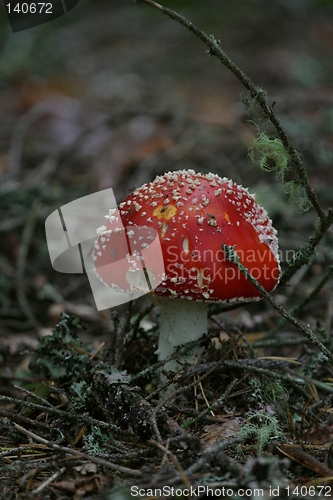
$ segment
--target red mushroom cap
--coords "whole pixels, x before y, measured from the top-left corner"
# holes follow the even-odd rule
[[[149,245],[135,236],[139,229],[146,230],[149,240],[149,230],[156,230],[159,236],[165,267],[165,275],[162,283],[152,293],[163,296],[183,298],[202,301],[239,302],[256,300],[261,298],[259,291],[247,280],[234,263],[228,261],[222,249],[223,244],[234,247],[240,260],[267,291],[272,291],[279,281],[280,273],[277,233],[264,209],[256,203],[254,195],[249,194],[248,190],[226,178],[222,178],[215,174],[203,174],[185,170],[167,173],[133,191],[118,207],[122,224],[131,243],[131,248],[136,249],[139,255],[141,247]],[[96,271],[102,280],[109,286],[114,287],[115,277],[103,272],[103,266],[112,259],[123,258],[125,249],[118,248],[117,237],[119,218],[112,215],[107,216],[106,224],[99,230],[94,257]],[[154,258],[145,263],[149,276],[154,276]]]

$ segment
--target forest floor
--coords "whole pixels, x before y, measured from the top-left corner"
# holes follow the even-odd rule
[[[254,106],[243,106],[248,100],[246,90],[216,58],[208,58],[205,46],[176,22],[143,4],[113,0],[95,2],[84,0],[67,15],[40,27],[13,34],[5,17],[0,17],[0,465],[0,499],[85,499],[176,498],[214,496],[228,498],[333,498],[333,367],[331,361],[265,300],[230,310],[221,305],[210,309],[207,335],[203,340],[204,353],[196,366],[181,366],[174,383],[175,392],[161,398],[157,354],[159,309],[146,297],[109,311],[97,312],[86,274],[61,274],[51,267],[45,235],[45,220],[54,210],[80,197],[112,187],[118,203],[134,188],[169,170],[188,169],[225,176],[246,187],[267,210],[278,231],[282,271],[287,270],[289,260],[318,230],[314,208],[300,212],[275,172],[262,171],[249,158],[248,151],[259,130],[273,136],[275,132]],[[332,2],[274,0],[183,2],[174,0],[167,3],[221,41],[221,47],[256,84],[268,91],[268,97],[291,141],[305,161],[310,182],[325,213],[333,201],[333,11]],[[289,280],[274,291],[275,299],[301,323],[310,327],[324,347],[333,352],[333,307],[332,290],[333,232],[329,229],[309,259]],[[290,164],[284,181],[292,181],[295,174]]]

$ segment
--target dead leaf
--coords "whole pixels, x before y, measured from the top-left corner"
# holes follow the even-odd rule
[[[223,423],[210,425],[205,427],[206,434],[202,437],[205,441],[205,450],[215,447],[216,441],[223,441],[237,436],[241,428],[242,424],[239,418],[232,418]]]

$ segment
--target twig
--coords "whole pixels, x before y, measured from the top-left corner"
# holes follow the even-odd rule
[[[37,394],[25,388],[18,385],[14,384],[14,387],[19,390],[30,396],[45,405],[52,408],[52,405],[46,400]]]
[[[29,443],[29,444],[19,446],[19,447],[8,449],[6,449],[0,452],[0,459],[6,457],[14,455],[23,453],[28,451],[37,450],[47,450],[48,448],[43,444],[33,444]]]
[[[187,390],[196,385],[211,374],[215,370],[223,364],[225,360],[221,360],[216,363],[211,363],[209,369],[198,378],[197,378],[191,383],[186,386],[183,386],[175,390],[170,394],[165,397],[152,411],[150,417],[151,424],[153,429],[155,433],[156,439],[161,443],[163,442],[157,425],[156,417],[158,412],[165,404],[169,400],[173,398],[177,395],[182,393]],[[228,354],[228,350],[224,356],[227,357]],[[197,367],[199,365],[193,365],[193,367]],[[161,390],[163,392],[164,387],[162,387]],[[211,409],[205,410],[205,412],[210,410]],[[148,400],[148,398],[145,399]]]
[[[333,355],[316,336],[310,327],[311,326],[301,324],[292,314],[281,306],[273,297],[253,276],[247,268],[241,263],[238,255],[233,246],[228,246],[225,244],[221,245],[225,253],[227,260],[235,264],[253,286],[255,286],[266,299],[285,319],[296,327],[308,339],[326,356],[333,362]]]
[[[14,405],[18,405],[27,407],[35,410],[42,411],[48,414],[54,414],[61,417],[67,421],[80,421],[101,427],[106,429],[116,434],[119,434],[120,430],[117,426],[110,423],[104,422],[84,414],[80,415],[70,412],[57,409],[57,408],[40,405],[23,400],[18,399],[8,396],[0,395],[0,400]],[[16,414],[12,417],[15,418]]]
[[[205,402],[209,412],[210,412],[213,417],[215,416],[214,412],[213,411],[210,407],[208,400],[204,391],[204,389],[201,381],[197,383],[200,389],[202,396]],[[198,403],[197,399],[196,402],[197,403]],[[195,388],[197,387],[196,385]]]
[[[172,360],[176,360],[186,355],[189,351],[198,346],[198,345],[203,339],[199,339],[194,341],[188,342],[187,344],[178,346],[170,356],[164,360],[160,360],[146,368],[137,374],[132,376],[131,379],[132,382],[142,377],[145,377],[151,373],[156,374],[157,371],[167,363]],[[148,400],[155,396],[159,391],[161,391],[172,383],[170,381],[162,386],[159,386],[159,388],[148,396],[147,399]]]
[[[42,491],[66,471],[66,467],[62,467],[61,469],[57,471],[43,482],[37,488],[30,493],[33,495],[35,495],[41,492]]]
[[[249,92],[252,98],[256,100],[265,115],[273,125],[287,153],[295,166],[299,179],[299,184],[303,187],[308,198],[311,204],[317,213],[321,224],[324,224],[326,220],[326,215],[318,200],[317,195],[310,184],[305,166],[300,155],[290,142],[288,136],[274,112],[272,107],[267,102],[265,91],[253,83],[251,79],[235,64],[219,46],[220,41],[216,40],[214,36],[209,36],[197,27],[187,19],[176,12],[152,0],[136,0],[137,3],[144,3],[157,9],[171,18],[184,26],[208,46],[210,56],[216,56],[237,78]]]
[[[201,412],[195,417],[192,420],[188,421],[181,425],[182,428],[186,428],[204,417],[212,410],[222,405],[222,404],[238,382],[238,380],[234,379],[227,388],[223,395],[219,398],[212,404],[207,407],[209,408],[207,408]]]
[[[282,126],[278,118],[274,112],[273,106],[268,105],[266,91],[254,84],[252,80],[235,64],[219,46],[220,41],[215,39],[214,35],[209,36],[197,27],[187,19],[176,12],[152,0],[134,0],[138,3],[144,3],[157,9],[182,25],[196,36],[208,47],[208,54],[211,56],[216,56],[237,78],[248,91],[275,129],[279,138],[295,168],[297,179],[297,183],[303,188],[308,199],[318,216],[319,222],[315,233],[297,254],[294,259],[290,262],[279,283],[284,284],[304,265],[309,263],[316,247],[333,222],[333,210],[329,209],[328,214],[326,215],[309,180],[307,170],[300,154],[292,145],[286,132]]]
[[[302,336],[303,337],[281,339],[269,338],[265,338],[253,341],[251,344],[253,348],[263,348],[272,347],[272,348],[292,346],[296,346],[300,344],[308,344],[311,342]],[[293,335],[292,331],[287,333],[292,335]],[[284,318],[281,318],[281,321],[285,321]]]
[[[309,454],[301,448],[296,448],[292,445],[293,446],[288,446],[288,444],[283,444],[283,443],[276,446],[277,450],[284,455],[298,463],[310,469],[317,474],[322,477],[333,477],[333,470],[328,467],[328,466]]]
[[[144,309],[138,313],[132,325],[132,329],[134,334],[136,333],[142,319],[146,317],[152,310],[155,306],[153,303],[151,303]]]
[[[13,131],[10,141],[9,152],[8,167],[2,177],[5,185],[10,186],[16,183],[22,171],[22,159],[25,139],[30,127],[38,120],[43,117],[48,115],[52,115],[57,105],[58,97],[51,97],[50,99],[44,100],[39,102],[24,115],[19,119],[17,124]],[[68,156],[75,147],[71,145],[65,148],[58,146],[55,152],[43,161],[25,180],[26,186],[30,186],[40,180],[44,180],[55,171],[58,163],[61,158],[61,155],[64,151]],[[75,146],[79,140],[85,140],[86,136],[92,130],[90,126],[82,132],[75,143]]]
[[[126,332],[124,320],[120,321],[119,314],[118,310],[112,310],[110,316],[111,321],[112,319],[114,329],[113,329],[111,342],[109,347],[107,351],[110,363],[115,366],[118,366],[119,364],[124,342],[125,332]]]
[[[251,344],[246,338],[246,337],[242,331],[236,327],[234,325],[233,330],[237,330],[235,332],[228,328],[225,324],[213,317],[210,317],[210,320],[216,324],[219,328],[220,329],[224,330],[228,335],[230,337],[234,339],[235,338],[235,334],[237,335],[236,339],[237,343],[238,346],[240,338],[249,350],[251,355],[251,357],[255,358],[257,357],[255,352]]]
[[[7,411],[0,409],[0,416],[2,416],[12,420],[21,422],[27,425],[32,425],[34,428],[39,427],[46,430],[50,431],[50,427],[49,424],[42,422],[38,420],[34,420],[17,413],[18,414],[13,414]],[[23,402],[22,405],[23,407]]]
[[[30,126],[38,119],[44,115],[49,111],[48,107],[44,103],[41,105],[37,105],[28,111],[18,122],[12,134],[10,142],[8,168],[4,175],[4,181],[13,181],[17,180],[21,172],[22,164],[22,154],[25,136]]]
[[[24,277],[26,268],[27,259],[29,247],[32,239],[39,206],[39,202],[35,200],[32,206],[31,212],[23,231],[17,262],[17,269],[15,283],[16,281],[16,293],[18,302],[22,311],[34,327],[39,328],[40,326],[32,310],[31,309],[25,293]]]
[[[18,424],[14,423],[15,428],[22,433],[35,440],[36,441],[46,445],[48,447],[59,452],[77,456],[84,459],[92,462],[112,469],[120,472],[136,476],[142,476],[141,471],[134,469],[130,469],[113,463],[98,457],[92,456],[74,449],[58,445],[47,440],[24,428]]]
[[[306,298],[302,302],[291,309],[291,313],[294,315],[299,315],[304,309],[319,293],[333,275],[333,266],[328,266],[325,274],[318,284]],[[273,328],[271,334],[279,330],[285,324],[286,320],[285,318],[281,318],[277,325]]]
[[[208,462],[215,458],[218,453],[225,449],[238,444],[242,444],[244,442],[244,438],[231,438],[218,444],[211,449],[203,453],[200,458],[185,471],[186,475],[188,476],[193,474],[197,471],[204,465]],[[225,456],[229,463],[238,468],[239,473],[242,468],[240,464],[231,458],[227,456]]]
[[[252,362],[257,360],[243,359],[245,360],[226,360],[223,364],[230,367],[235,368],[239,368],[246,369],[253,372],[273,378],[278,378],[283,381],[291,383],[296,384],[299,389],[300,384],[312,384],[324,391],[333,394],[333,387],[325,383],[307,376],[300,373],[296,373],[291,370],[285,370],[287,374],[282,374],[267,368],[257,367]]]
[[[166,447],[160,443],[156,441],[151,439],[149,442],[151,444],[162,450],[166,455],[168,455],[177,469],[184,485],[187,487],[185,488],[191,489],[191,485],[188,478],[181,465],[177,457]]]

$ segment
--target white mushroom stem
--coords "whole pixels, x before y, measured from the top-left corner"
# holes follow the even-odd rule
[[[197,302],[192,300],[163,298],[159,298],[158,304],[161,306],[160,317],[159,340],[158,353],[160,361],[166,359],[173,354],[176,347],[198,339],[207,332],[207,308],[208,306],[206,302]],[[186,361],[193,364],[195,356],[200,354],[200,350],[196,349],[189,353],[184,357],[178,358],[178,360],[171,360],[163,366],[165,370],[179,371],[182,362]]]

